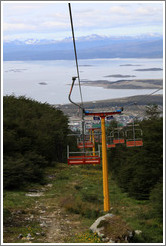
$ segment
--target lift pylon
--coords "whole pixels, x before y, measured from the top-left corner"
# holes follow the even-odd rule
[[[118,114],[122,113],[121,112],[121,110],[117,110],[119,111],[109,112],[103,112],[97,113],[86,112],[85,110],[85,115],[88,116],[99,116],[101,119],[101,123],[102,141],[102,161],[103,179],[103,187],[104,205],[104,211],[107,212],[110,210],[109,190],[108,179],[108,170],[107,153],[106,137],[105,124],[105,117],[108,116]]]

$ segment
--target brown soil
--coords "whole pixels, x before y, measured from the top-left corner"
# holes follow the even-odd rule
[[[42,189],[43,195],[40,199],[36,198],[36,205],[32,208],[27,208],[23,210],[12,210],[12,215],[4,226],[4,243],[15,243],[19,242],[24,243],[70,243],[70,242],[76,233],[78,233],[78,229],[82,232],[88,230],[88,226],[82,225],[81,220],[79,215],[66,212],[65,208],[62,208],[59,202],[58,197],[47,198],[45,197],[46,191],[50,188],[46,187],[47,188]],[[26,235],[22,236],[23,233],[21,228],[26,228],[31,227],[32,223],[36,223],[39,225],[35,232],[36,233],[35,237],[34,235],[29,237]],[[34,230],[33,233],[29,232],[30,234],[34,234]],[[21,237],[18,236],[21,235]]]

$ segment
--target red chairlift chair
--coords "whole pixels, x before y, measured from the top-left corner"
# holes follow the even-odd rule
[[[113,143],[116,144],[124,144],[125,143],[124,136],[124,132],[121,130],[118,129],[114,131],[114,136]]]
[[[116,146],[114,142],[113,143],[113,139],[112,136],[108,136],[107,139],[107,148],[115,148]]]
[[[126,133],[126,137],[128,138],[128,133],[131,132],[133,133],[129,135],[132,135],[132,138],[131,139],[126,139],[126,146],[129,147],[139,147],[143,146],[143,142],[142,138],[138,138],[137,139],[136,134],[137,136],[139,131],[139,136],[142,136],[142,130],[140,129],[135,129],[134,126],[133,124],[133,129],[131,130],[127,130]]]
[[[67,155],[68,165],[89,165],[100,164],[100,159],[101,161],[100,154],[100,147],[98,151],[96,151],[95,150],[95,155],[92,154],[94,154],[91,150],[91,152],[70,152],[69,150],[69,146],[67,146]]]

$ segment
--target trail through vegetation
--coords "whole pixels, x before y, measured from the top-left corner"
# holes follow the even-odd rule
[[[103,215],[103,199],[102,166],[68,166],[66,158],[66,146],[70,144],[70,150],[73,151],[77,149],[75,137],[68,137],[68,133],[72,133],[68,126],[68,118],[60,111],[47,104],[42,104],[24,97],[15,98],[14,96],[5,96],[4,101],[4,158],[3,162],[4,194],[4,243],[45,242],[91,243],[103,242],[97,236],[89,232],[89,227],[99,216]],[[118,146],[114,149],[108,150],[109,186],[111,207],[110,212],[118,216],[134,230],[142,231],[133,238],[133,242],[144,243],[162,243],[163,217],[163,179],[163,144],[162,140],[163,136],[163,119],[159,114],[157,106],[149,106],[146,117],[143,121],[138,122],[143,131],[143,147],[130,149],[125,146]],[[113,120],[109,127],[106,134],[110,134],[112,127],[117,127],[117,122]]]
[[[97,236],[89,232],[89,228],[94,221],[101,215],[103,215],[102,178],[102,172],[101,167],[70,167],[65,164],[57,164],[56,168],[50,168],[47,170],[48,184],[44,186],[29,187],[26,192],[11,191],[13,192],[5,192],[5,196],[4,205],[6,210],[11,211],[5,219],[4,234],[4,242],[12,243],[27,242],[54,243],[93,242],[102,242]],[[127,194],[122,192],[115,183],[110,175],[109,181],[111,209],[111,213],[117,215],[124,221],[134,230],[140,230],[143,232],[133,240],[137,242],[162,242],[162,224],[153,218],[151,211],[151,204],[147,200],[141,201],[131,198],[129,198]],[[43,192],[42,196],[26,196],[26,194],[33,194]],[[32,237],[27,237],[29,232]],[[18,238],[21,233],[23,238]]]

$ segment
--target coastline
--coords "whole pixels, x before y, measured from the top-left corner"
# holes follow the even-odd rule
[[[101,80],[93,80],[95,81],[85,80],[81,81],[82,86],[90,86],[101,87],[107,89],[159,89],[161,88],[162,90],[163,83],[163,79],[134,79],[132,80],[119,80],[115,81]]]

